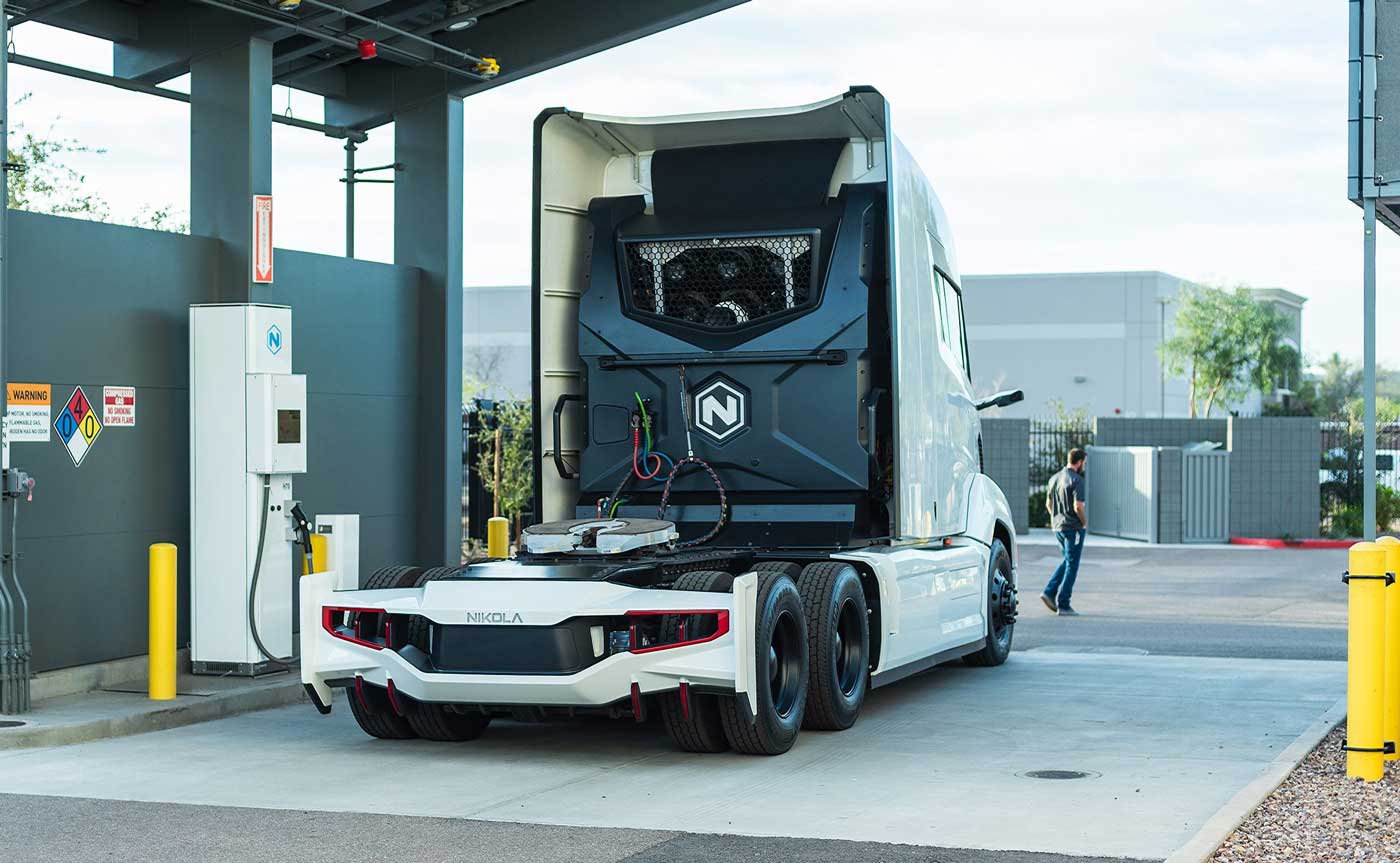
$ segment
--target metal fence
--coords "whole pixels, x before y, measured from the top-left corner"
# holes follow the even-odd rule
[[[1181,527],[1181,541],[1185,543],[1228,543],[1230,535],[1230,452],[1223,450],[1203,450],[1183,449],[1182,454],[1182,472],[1180,505]],[[1168,510],[1162,509],[1160,518],[1168,518]]]
[[[1154,447],[1093,447],[1089,450],[1092,469],[1086,472],[1086,498],[1092,507],[1092,516],[1089,520],[1090,533],[1151,542],[1158,542],[1158,519],[1159,479],[1157,451]]]
[[[1361,423],[1351,418],[1333,418],[1322,421],[1320,473],[1321,497],[1320,527],[1324,536],[1353,537],[1362,535],[1363,456]],[[1381,416],[1377,429],[1377,499],[1378,519],[1387,525],[1400,518],[1400,418]]]
[[[1094,430],[1092,420],[1052,418],[1031,420],[1029,438],[1030,456],[1029,485],[1029,518],[1031,527],[1049,527],[1049,516],[1045,509],[1045,495],[1049,479],[1065,466],[1067,453],[1074,448],[1086,448],[1094,444]]]

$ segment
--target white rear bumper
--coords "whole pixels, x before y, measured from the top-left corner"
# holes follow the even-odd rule
[[[508,579],[469,579],[431,582],[423,588],[337,592],[335,573],[320,573],[300,578],[301,679],[324,706],[332,703],[329,683],[359,679],[386,688],[391,680],[396,690],[420,701],[489,705],[602,707],[630,697],[634,683],[642,694],[675,690],[683,684],[744,694],[754,712],[754,621],[758,577],[752,573],[736,578],[732,594],[638,589],[605,582]],[[608,656],[573,674],[465,674],[422,671],[394,650],[370,648],[336,637],[323,626],[323,607],[378,608],[393,614],[418,614],[438,623],[481,625],[481,611],[503,621],[486,625],[548,626],[576,617],[610,617],[638,611],[682,611],[723,610],[729,614],[729,632],[704,643],[639,653],[626,652]]]

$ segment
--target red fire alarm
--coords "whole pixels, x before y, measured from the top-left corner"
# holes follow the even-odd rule
[[[373,59],[377,57],[377,45],[375,41],[370,39],[360,39],[357,44],[359,55],[361,59]]]

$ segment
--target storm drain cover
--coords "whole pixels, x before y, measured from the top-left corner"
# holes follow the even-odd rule
[[[1024,772],[1018,775],[1028,778],[1050,780],[1070,780],[1096,777],[1100,775],[1092,771],[1086,771],[1055,769],[1044,769]]]
[[[16,720],[0,720],[0,728],[13,728],[25,726],[27,722]]]

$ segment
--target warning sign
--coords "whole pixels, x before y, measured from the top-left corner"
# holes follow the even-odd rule
[[[75,388],[65,407],[53,424],[76,467],[80,466],[104,426],[89,402],[81,386]]]
[[[265,284],[273,282],[273,238],[272,229],[273,199],[271,195],[253,195],[253,244],[254,248],[252,282]]]
[[[103,422],[110,427],[134,427],[136,423],[135,408],[135,387],[105,386],[103,393]]]
[[[8,442],[47,442],[51,439],[50,430],[51,408],[51,388],[49,384],[9,383],[7,387]]]

